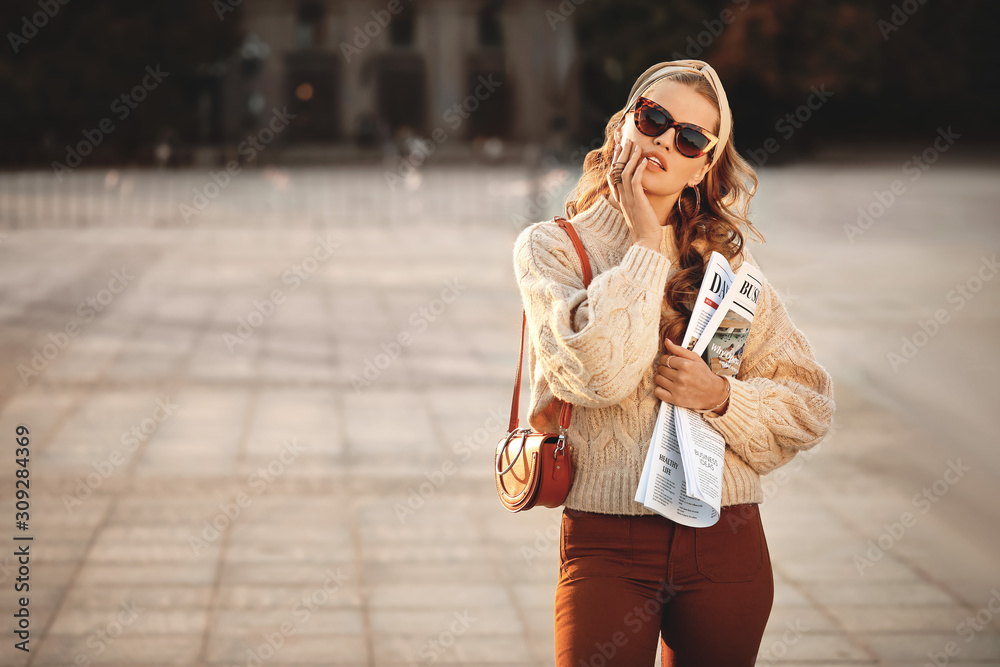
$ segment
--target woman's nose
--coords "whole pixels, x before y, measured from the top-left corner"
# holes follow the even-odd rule
[[[670,127],[662,134],[655,138],[653,143],[658,147],[669,152],[670,148],[673,144],[672,139],[671,132],[676,132],[676,128]]]

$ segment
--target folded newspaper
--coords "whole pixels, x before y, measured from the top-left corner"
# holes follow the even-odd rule
[[[683,525],[703,527],[715,524],[720,517],[725,445],[723,437],[695,411],[662,401],[635,497],[636,502]],[[687,348],[700,355],[715,373],[735,377],[738,371],[764,280],[761,270],[746,261],[734,275],[725,257],[717,252],[713,252],[683,339]]]

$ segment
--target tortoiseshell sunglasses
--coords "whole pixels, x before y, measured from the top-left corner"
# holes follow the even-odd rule
[[[681,155],[691,158],[697,158],[709,152],[718,143],[718,137],[696,124],[676,122],[666,109],[645,97],[639,96],[634,106],[634,122],[637,129],[646,136],[656,137],[662,134],[671,127],[675,128],[674,142],[677,150]]]

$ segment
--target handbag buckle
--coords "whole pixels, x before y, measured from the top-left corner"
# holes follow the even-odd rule
[[[563,452],[565,448],[567,428],[560,426],[559,429],[559,436],[557,441],[557,445],[553,452],[554,458],[558,457],[559,453]]]

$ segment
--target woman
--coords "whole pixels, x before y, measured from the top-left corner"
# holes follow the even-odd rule
[[[734,270],[752,258],[746,247],[742,227],[764,240],[746,217],[758,178],[733,147],[731,111],[716,72],[702,60],[661,62],[645,71],[633,85],[627,105],[610,118],[603,147],[587,154],[581,179],[566,211],[586,249],[595,276],[586,290],[578,257],[567,234],[552,222],[535,223],[517,236],[513,262],[528,320],[532,385],[528,423],[538,431],[557,432],[560,400],[575,405],[567,437],[576,472],[563,512],[559,579],[555,602],[556,665],[651,665],[660,635],[665,666],[753,666],[773,601],[772,569],[758,509],[763,496],[760,478],[818,443],[828,431],[835,408],[832,381],[770,284],[765,282],[737,377],[716,376],[700,357],[679,345],[711,251],[723,253]],[[633,501],[661,401],[697,410],[726,440],[721,517],[715,525],[698,529],[675,523]]]

